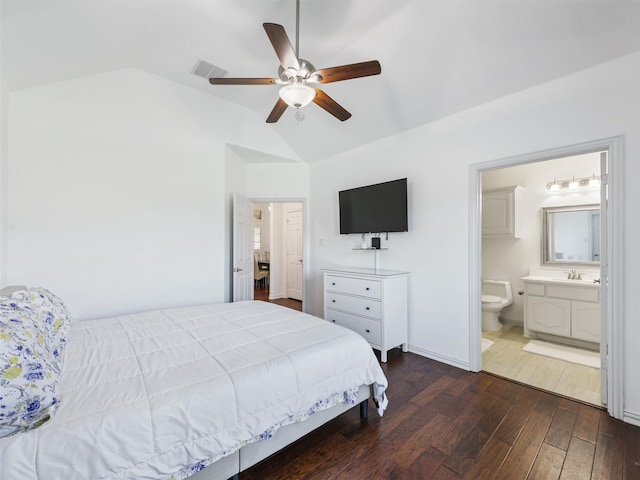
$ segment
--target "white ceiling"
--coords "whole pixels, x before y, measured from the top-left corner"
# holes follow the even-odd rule
[[[640,1],[586,0],[301,0],[300,31],[300,55],[320,68],[376,59],[382,64],[382,75],[323,85],[325,91],[354,115],[343,124],[313,104],[303,109],[306,119],[298,125],[291,108],[273,127],[304,161],[314,161],[561,77],[640,50]],[[205,79],[189,74],[198,59],[203,59],[230,71],[230,77],[277,77],[278,60],[263,29],[262,22],[282,23],[295,44],[295,0],[1,0],[3,82],[13,91],[132,66],[254,110],[265,120],[277,98],[277,86],[211,86]]]

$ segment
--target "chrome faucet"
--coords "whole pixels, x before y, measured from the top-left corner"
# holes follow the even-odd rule
[[[572,280],[582,280],[582,273],[578,273],[575,269],[572,269],[571,272],[568,273],[567,279]]]

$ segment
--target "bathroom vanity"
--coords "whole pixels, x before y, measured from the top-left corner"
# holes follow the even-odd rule
[[[530,275],[522,278],[525,287],[524,316],[524,335],[528,337],[545,339],[599,350],[601,324],[600,295],[600,284],[589,280],[571,280]]]

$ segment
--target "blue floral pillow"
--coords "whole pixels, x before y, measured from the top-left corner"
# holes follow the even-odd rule
[[[63,303],[49,292],[43,289],[29,289],[24,291],[14,293],[14,298],[0,298],[0,437],[40,426],[52,416],[59,402],[58,394],[66,334],[70,326],[70,317]]]
[[[12,299],[20,302],[29,304],[33,311],[34,319],[42,323],[47,335],[47,340],[49,344],[53,349],[54,354],[59,357],[61,362],[67,337],[71,324],[71,316],[64,302],[58,297],[46,289],[39,287],[34,287],[12,293]]]

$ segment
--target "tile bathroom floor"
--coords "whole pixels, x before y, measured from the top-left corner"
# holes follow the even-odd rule
[[[523,336],[523,327],[516,325],[505,325],[502,329],[496,332],[482,332],[482,337],[495,342],[482,353],[482,370],[512,380],[575,399],[597,406],[603,406],[600,397],[600,370],[540,355],[522,351],[529,339]]]

